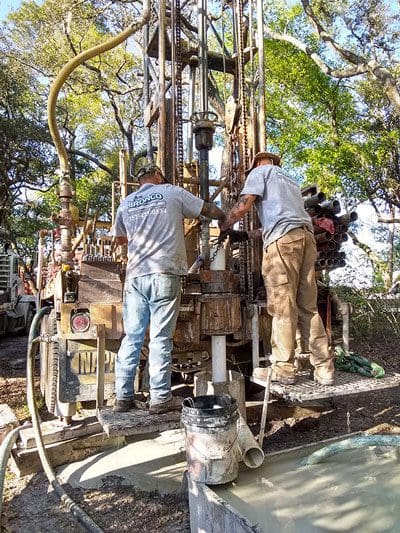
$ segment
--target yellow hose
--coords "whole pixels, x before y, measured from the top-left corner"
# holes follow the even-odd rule
[[[56,117],[56,104],[58,96],[62,86],[69,75],[80,65],[85,61],[93,57],[109,50],[115,47],[124,41],[131,35],[144,26],[150,20],[150,0],[144,0],[143,5],[143,11],[141,16],[127,28],[119,34],[105,42],[79,54],[68,62],[59,73],[51,85],[48,102],[48,122],[51,135],[59,157],[61,172],[68,170],[68,158],[67,153],[57,126]]]

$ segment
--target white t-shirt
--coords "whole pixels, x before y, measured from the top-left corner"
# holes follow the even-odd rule
[[[203,207],[204,201],[178,186],[167,184],[158,185],[146,183],[135,192],[126,197],[118,209],[112,235],[126,237],[128,241],[128,261],[126,275],[126,279],[154,273],[166,273],[180,275],[186,275],[188,269],[183,229],[183,218],[197,218],[200,214]]]
[[[310,217],[304,207],[304,200],[299,187],[292,178],[285,173],[280,167],[271,165],[262,165],[253,169],[249,174],[247,178],[243,189],[240,195],[257,195],[259,198],[254,202],[262,225],[263,240],[265,248],[278,239],[293,229],[300,227],[305,226],[313,233],[313,227]]]

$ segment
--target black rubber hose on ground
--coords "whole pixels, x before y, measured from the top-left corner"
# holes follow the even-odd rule
[[[7,434],[2,443],[0,447],[0,531],[1,529],[1,522],[2,510],[3,494],[4,482],[8,460],[10,456],[12,447],[18,439],[20,428],[18,427],[12,430]]]
[[[307,466],[319,463],[332,456],[347,450],[363,448],[370,446],[395,446],[400,447],[400,435],[387,435],[377,434],[375,435],[363,435],[354,437],[330,444],[316,451],[302,460],[301,463],[302,466]]]
[[[40,339],[38,335],[39,326],[44,315],[49,314],[51,307],[44,307],[37,312],[32,322],[29,334],[27,356],[27,401],[32,420],[36,443],[37,448],[43,469],[47,477],[50,484],[59,497],[62,503],[87,530],[93,533],[103,533],[103,530],[69,497],[60,484],[50,464],[43,441],[34,390],[34,364],[39,345]]]

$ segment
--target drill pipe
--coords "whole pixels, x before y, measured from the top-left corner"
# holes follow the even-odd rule
[[[326,198],[325,194],[322,192],[320,192],[316,194],[305,198],[304,200],[304,204],[306,208],[311,207],[313,207],[319,204],[325,200]]]
[[[358,219],[358,215],[356,211],[352,211],[352,212],[344,214],[337,218],[338,222],[344,224],[348,224],[357,220]]]
[[[337,243],[336,243],[332,240],[324,243],[317,243],[317,247],[318,251],[331,251],[336,249],[337,247]]]
[[[323,213],[332,214],[330,215],[338,214],[341,210],[341,206],[339,201],[337,200],[326,200],[320,204],[321,210]]]
[[[334,235],[326,231],[315,236],[315,240],[317,244],[323,244],[333,240]]]

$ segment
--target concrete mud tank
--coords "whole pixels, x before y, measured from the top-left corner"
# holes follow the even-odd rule
[[[214,487],[210,487],[189,480],[189,492],[191,523],[191,531],[206,531],[210,533],[222,533],[228,531],[239,533],[258,531],[277,533],[321,533],[331,532],[396,533],[400,532],[400,475],[398,446],[378,445],[346,450],[334,455],[325,454],[321,462],[306,464],[310,454],[321,448],[322,442],[318,444],[267,455],[262,466],[256,470],[241,468],[235,481]]]

